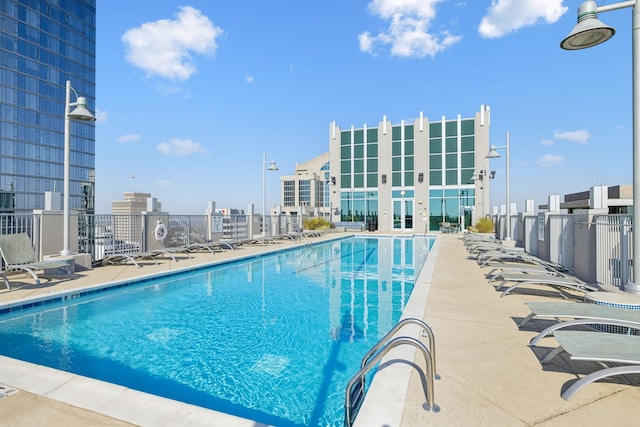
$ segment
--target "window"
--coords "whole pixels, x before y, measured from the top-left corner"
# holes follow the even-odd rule
[[[291,207],[295,206],[295,182],[292,180],[287,180],[283,182],[283,201],[285,207]]]
[[[467,120],[462,120],[461,123],[461,135],[474,135],[475,131],[474,125],[475,123],[474,119],[469,119]]]
[[[441,138],[442,136],[442,127],[440,122],[429,123],[429,134],[430,138]]]
[[[299,180],[299,202],[300,206],[311,206],[310,180]]]
[[[446,121],[445,124],[446,137],[453,137],[457,136],[457,126],[458,122],[456,121]]]

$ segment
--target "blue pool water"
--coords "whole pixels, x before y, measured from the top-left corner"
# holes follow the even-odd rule
[[[0,354],[110,382],[135,389],[278,426],[342,426],[345,385],[358,369],[361,358],[399,319],[433,241],[424,237],[379,237],[342,239],[165,277],[94,295],[48,305],[44,308],[23,310],[0,317]]]

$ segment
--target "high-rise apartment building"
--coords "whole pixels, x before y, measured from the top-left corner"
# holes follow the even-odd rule
[[[333,222],[361,223],[371,230],[418,232],[440,230],[444,224],[467,227],[489,214],[489,186],[492,175],[488,170],[490,115],[489,107],[484,105],[471,117],[430,120],[421,113],[418,119],[393,123],[385,117],[375,126],[341,128],[333,122],[329,129],[329,152],[297,166],[295,175],[282,177],[281,200],[284,212],[311,215],[322,215]]]
[[[490,115],[488,106],[483,105],[473,117],[448,119],[444,117],[431,121],[421,113],[418,119],[393,124],[385,116],[378,126],[343,129],[334,124],[329,128],[330,164],[330,182],[336,181],[336,192],[330,192],[332,206],[339,206],[341,220],[363,222],[380,231],[406,231],[417,232],[440,229],[443,223],[469,225],[473,220],[488,214],[488,180],[475,179],[488,165]]]
[[[71,95],[71,102],[76,102],[76,96],[86,97],[89,110],[95,111],[96,0],[0,0],[0,190],[3,194],[3,199],[17,211],[45,208],[45,191],[64,192],[64,121],[66,81],[71,81],[72,88],[78,93]],[[94,205],[95,132],[93,123],[71,120],[70,135],[70,208],[90,211]]]

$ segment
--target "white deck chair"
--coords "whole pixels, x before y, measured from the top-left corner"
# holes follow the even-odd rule
[[[545,365],[564,350],[572,360],[587,361],[594,361],[604,365],[605,367],[581,378],[573,384],[560,396],[567,401],[577,392],[585,386],[595,381],[615,376],[633,374],[640,374],[640,336],[600,332],[578,331],[556,331],[554,335],[559,344],[558,348],[552,349],[540,362]],[[623,366],[608,367],[607,363],[613,363]]]
[[[521,321],[517,327],[521,328],[533,319],[543,319],[554,320],[558,322],[543,330],[530,341],[529,345],[534,346],[545,337],[553,334],[558,330],[580,325],[599,325],[614,326],[636,330],[640,330],[640,310],[634,310],[589,303],[549,301],[535,301],[526,303],[532,313]]]
[[[43,261],[38,261],[35,251],[30,238],[26,233],[17,233],[0,235],[0,252],[4,265],[4,269],[2,274],[7,289],[11,289],[10,284],[5,272],[10,271],[23,271],[32,276],[37,285],[42,285],[36,271],[41,271],[46,272],[52,270],[64,269],[70,279],[74,277],[73,276],[70,265],[64,261],[49,260]]]
[[[514,290],[521,287],[531,285],[537,285],[548,286],[560,291],[564,288],[568,288],[577,291],[586,293],[602,290],[597,284],[589,284],[573,276],[561,273],[549,274],[551,273],[518,272],[505,272],[500,274],[500,278],[504,281],[496,289],[500,289],[506,286],[510,281],[515,283],[502,292],[501,297],[506,296]]]

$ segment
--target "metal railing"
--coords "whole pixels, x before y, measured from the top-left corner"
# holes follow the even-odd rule
[[[523,238],[526,251],[538,255],[540,235],[544,236],[545,244],[550,245],[543,254],[567,267],[574,267],[575,260],[581,257],[584,265],[584,250],[592,251],[593,256],[589,262],[589,277],[580,277],[588,281],[622,288],[633,277],[632,216],[624,214],[595,215],[590,219],[569,214],[551,214],[546,229],[539,234],[540,216],[532,216],[524,218],[525,232]],[[251,238],[261,234],[263,224],[268,235],[285,234],[303,223],[304,216],[288,215],[263,216],[257,215],[233,215],[215,216],[205,214],[201,215],[168,215],[164,216],[169,233],[162,245],[166,247],[174,247],[207,242],[214,237],[235,240]],[[147,244],[154,230],[145,220],[145,215],[89,214],[77,212],[78,252],[91,254],[92,260],[96,261],[113,254],[124,254],[147,250]],[[20,213],[0,213],[0,234],[27,233],[31,238],[35,248],[39,254],[42,247],[49,251],[57,245],[49,239],[60,239],[59,231],[40,229],[51,223],[46,214],[24,212]],[[590,230],[585,235],[584,228]]]
[[[167,247],[176,247],[188,245],[196,243],[205,243],[208,241],[207,234],[207,218],[203,215],[169,215],[168,220],[168,234],[164,244]]]
[[[366,386],[365,381],[365,376],[382,358],[388,352],[399,345],[408,344],[417,348],[423,355],[426,364],[425,371],[426,386],[424,391],[426,403],[422,407],[429,412],[439,412],[440,408],[435,403],[434,380],[439,378],[436,372],[435,351],[435,338],[431,328],[421,319],[411,318],[405,318],[400,321],[371,348],[362,359],[360,369],[348,382],[345,393],[345,414],[344,423],[345,427],[351,427],[364,400]],[[429,338],[429,348],[416,338],[407,336],[393,337],[400,329],[409,324],[415,324],[422,328],[422,336]]]
[[[142,214],[124,215],[104,214],[88,215],[84,214],[78,216],[79,253],[90,253],[92,260],[99,260],[117,254],[130,254],[144,250],[144,223]]]
[[[596,253],[595,257],[596,261],[597,282],[615,286],[622,288],[633,277],[632,258],[633,260],[632,229],[632,215],[599,215],[594,217],[596,247]]]
[[[34,217],[36,216],[30,212],[22,214],[10,213],[0,213],[0,234],[7,234],[26,233],[33,237]]]

